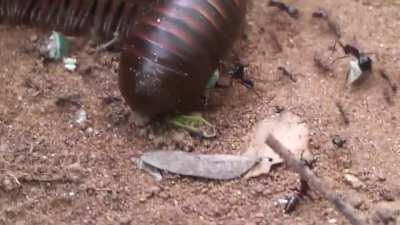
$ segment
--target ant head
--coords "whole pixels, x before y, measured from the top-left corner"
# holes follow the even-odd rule
[[[362,54],[358,59],[358,64],[361,70],[364,71],[370,71],[372,67],[372,61],[370,57],[366,55]]]

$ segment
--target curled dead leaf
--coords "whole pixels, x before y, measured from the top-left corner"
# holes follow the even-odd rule
[[[248,149],[241,155],[260,159],[260,162],[251,169],[245,176],[246,179],[256,177],[264,174],[268,174],[272,165],[281,163],[284,161],[264,142],[270,133],[275,137],[298,158],[311,159],[311,154],[307,148],[309,136],[309,130],[306,124],[295,114],[285,111],[271,118],[265,119],[259,122],[256,126],[253,132],[251,138]]]

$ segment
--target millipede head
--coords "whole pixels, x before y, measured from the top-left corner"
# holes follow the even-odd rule
[[[138,111],[147,115],[154,115],[173,112],[179,110],[183,111],[192,109],[200,104],[200,99],[203,88],[201,84],[193,85],[193,77],[157,63],[145,57],[139,57],[130,49],[126,49],[122,54],[120,64],[119,84],[120,90],[127,103],[133,110]]]

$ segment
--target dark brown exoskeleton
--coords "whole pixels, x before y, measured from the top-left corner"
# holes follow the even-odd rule
[[[164,0],[157,3],[134,23],[132,31],[128,38],[121,57],[119,83],[122,94],[132,109],[150,115],[166,113],[177,110],[190,110],[199,103],[201,95],[205,88],[208,80],[218,65],[219,61],[232,44],[239,31],[239,27],[245,16],[247,0]]]
[[[85,34],[92,32],[101,37],[106,38],[111,38],[116,31],[122,37],[126,37],[130,31],[131,26],[145,9],[150,7],[157,0],[0,0],[0,22],[6,23],[32,25],[41,27],[47,30],[52,29],[65,32],[63,33],[74,35]]]
[[[239,27],[244,18],[246,10],[247,0],[0,0],[0,22],[4,21],[14,24],[31,24],[38,25],[47,29],[55,29],[70,34],[81,34],[93,32],[105,38],[110,38],[117,32],[124,42],[120,65],[119,84],[121,92],[126,101],[133,110],[149,115],[154,115],[177,111],[190,110],[198,104],[207,82],[213,72],[217,68],[219,61],[232,44],[239,31]]]

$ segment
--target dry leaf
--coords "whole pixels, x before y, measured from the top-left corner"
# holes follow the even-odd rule
[[[310,159],[310,154],[307,149],[308,137],[309,132],[306,124],[301,121],[299,117],[289,112],[284,112],[272,118],[260,121],[255,128],[248,149],[241,155],[223,155],[221,154],[209,155],[190,153],[179,151],[155,151],[147,152],[140,157],[139,162],[146,166],[147,169],[151,168],[150,173],[154,169],[158,169],[177,174],[211,179],[224,180],[233,179],[241,176],[247,172],[245,178],[249,178],[258,176],[269,173],[271,166],[283,162],[281,158],[264,142],[270,133],[275,137],[286,147],[291,150],[296,157]]]
[[[207,155],[183,152],[181,151],[150,151],[152,152],[147,152],[140,157],[140,160],[146,164],[161,170],[168,171],[172,173],[189,176],[199,177],[212,179],[225,180],[237,178],[248,171],[257,161],[255,158],[238,155],[224,155],[220,154],[212,155]]]
[[[260,162],[249,171],[245,176],[246,179],[259,176],[264,174],[268,174],[272,165],[278,164],[283,162],[281,158],[264,142],[270,133],[275,137],[286,147],[291,150],[294,155],[299,158],[303,157],[304,158],[309,159],[311,155],[307,148],[309,133],[308,127],[306,125],[298,116],[290,112],[284,112],[274,117],[260,121],[256,126],[248,148],[242,155],[247,157],[260,159]]]

